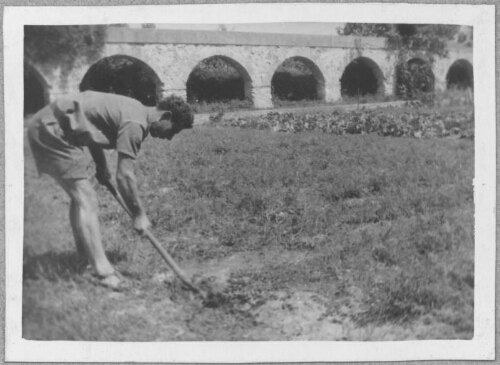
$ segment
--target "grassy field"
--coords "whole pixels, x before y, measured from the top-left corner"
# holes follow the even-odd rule
[[[473,337],[474,285],[474,229],[473,188],[474,140],[444,139],[423,140],[362,135],[324,135],[318,132],[278,133],[205,125],[183,132],[168,144],[150,138],[144,144],[137,170],[139,185],[155,233],[176,260],[199,285],[222,291],[225,299],[217,309],[208,307],[181,286],[148,242],[134,234],[128,217],[104,188],[96,186],[100,202],[100,217],[105,247],[112,262],[129,280],[133,288],[120,294],[96,286],[77,262],[68,220],[69,201],[62,190],[47,177],[38,178],[31,154],[27,146],[25,164],[25,213],[23,315],[23,338],[42,340],[147,341],[193,340],[352,340],[469,339]]]

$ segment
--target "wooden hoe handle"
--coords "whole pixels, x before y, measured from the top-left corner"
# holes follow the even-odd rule
[[[149,230],[145,230],[144,235],[152,244],[157,251],[162,257],[169,267],[170,267],[183,283],[193,291],[201,295],[205,300],[206,296],[204,292],[203,292],[188,280],[186,276],[180,268],[169,254],[162,246],[155,236]],[[122,197],[118,191],[109,180],[105,185],[110,192],[132,219],[133,215],[126,205]]]

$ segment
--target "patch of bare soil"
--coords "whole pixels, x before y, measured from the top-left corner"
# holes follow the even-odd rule
[[[307,252],[238,252],[226,258],[210,260],[201,264],[193,261],[183,263],[184,271],[205,289],[209,289],[221,295],[221,301],[214,306],[207,306],[195,295],[181,288],[179,282],[171,272],[154,275],[149,286],[122,293],[109,293],[107,299],[116,303],[110,315],[118,321],[122,318],[133,316],[141,317],[151,326],[156,328],[154,341],[238,340],[243,341],[289,340],[300,341],[309,340],[324,341],[369,340],[374,341],[409,340],[446,337],[447,327],[425,318],[410,325],[375,325],[357,326],[351,319],[360,311],[363,294],[357,287],[347,288],[349,299],[336,304],[322,293],[319,285],[306,288],[299,286],[285,290],[259,290],[254,275],[270,264],[298,264],[306,258]]]

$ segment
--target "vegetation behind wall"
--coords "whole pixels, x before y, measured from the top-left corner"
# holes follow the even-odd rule
[[[79,61],[90,63],[96,60],[99,56],[104,46],[106,33],[106,26],[102,25],[70,25],[68,26],[24,25],[24,56],[25,60],[31,63],[47,65],[56,68],[60,67],[63,74],[68,74]]]

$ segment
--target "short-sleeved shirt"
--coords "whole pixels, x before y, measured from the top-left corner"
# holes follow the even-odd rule
[[[89,161],[81,146],[72,142],[63,126],[59,116],[61,105],[70,104],[74,101],[78,102],[88,122],[90,128],[94,128],[104,135],[109,144],[103,148],[112,148],[134,159],[137,157],[142,142],[148,133],[148,109],[137,100],[123,96],[92,91],[87,91],[80,93],[66,96],[53,102],[34,115],[28,126],[28,138],[39,172],[48,174],[58,178],[76,179],[89,177]]]
[[[111,144],[108,148],[112,148],[127,155],[132,158],[136,158],[142,142],[148,133],[147,108],[137,100],[127,97],[119,95],[91,91],[87,91],[77,94],[68,96],[64,99],[73,99],[79,102],[87,119],[90,123],[104,134]]]

